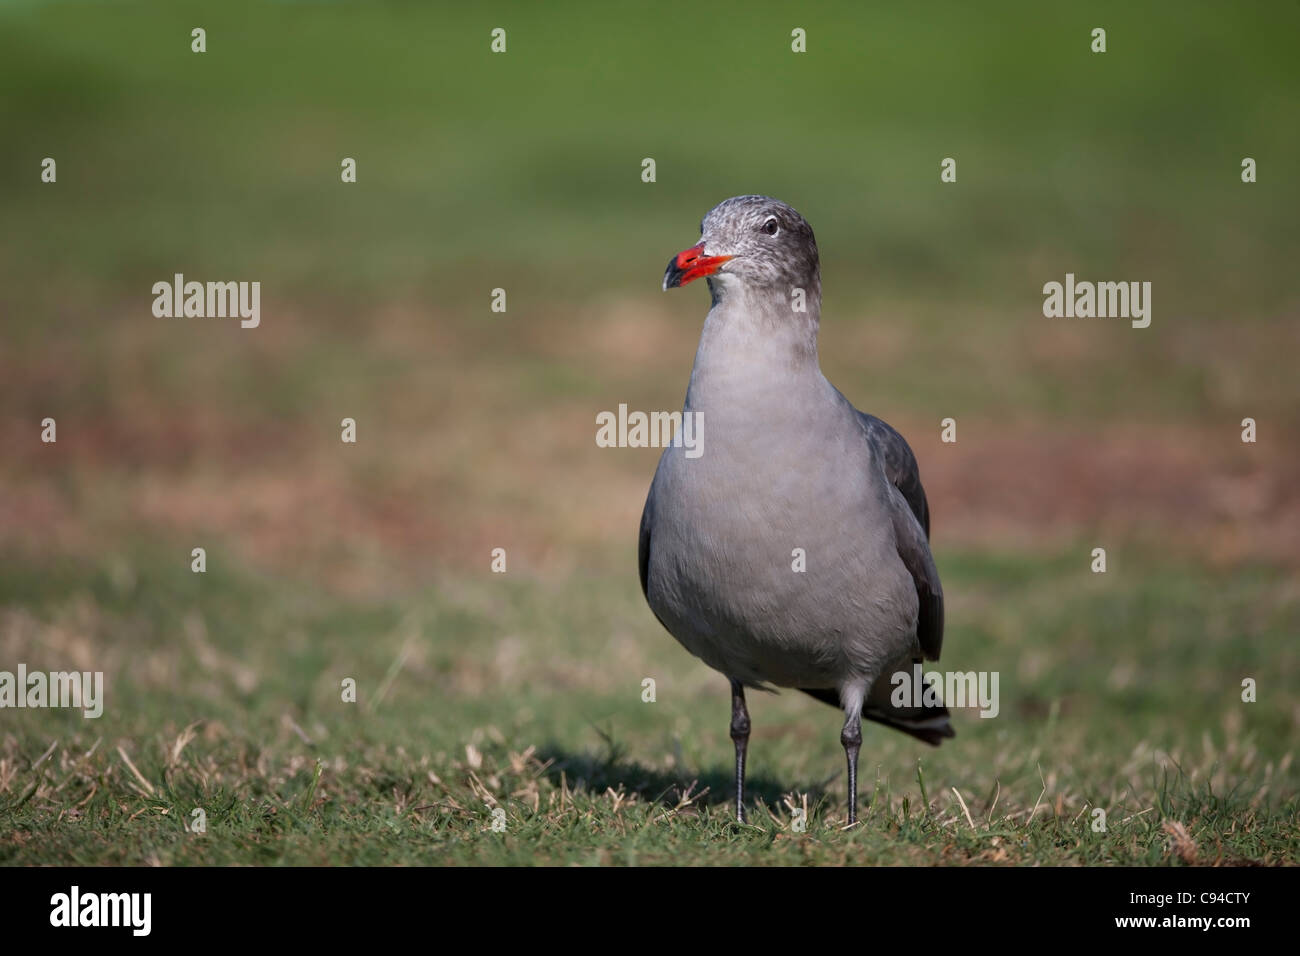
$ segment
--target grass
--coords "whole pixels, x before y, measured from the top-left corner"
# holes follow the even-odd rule
[[[1300,606],[1288,577],[1257,568],[1214,577],[1185,566],[1144,565],[1143,575],[1091,575],[1073,554],[1045,564],[958,554],[942,556],[953,610],[945,666],[1000,670],[1001,714],[988,721],[962,711],[956,738],[935,751],[874,726],[866,734],[863,825],[844,831],[844,773],[835,713],[801,695],[755,696],[750,776],[751,826],[733,824],[725,682],[687,656],[644,611],[633,581],[599,572],[557,585],[508,574],[446,583],[400,600],[346,601],[301,583],[248,578],[222,570],[220,555],[202,576],[174,563],[5,568],[3,659],[27,661],[29,668],[100,667],[107,673],[106,715],[93,722],[63,711],[10,711],[0,758],[0,862],[78,864],[316,864],[737,863],[1274,864],[1293,861],[1297,848],[1296,776],[1289,740],[1298,655],[1281,648],[1300,623]],[[1259,701],[1242,703],[1240,681],[1258,679]],[[195,807],[206,813],[207,833],[185,832]],[[341,681],[356,680],[358,701],[342,701]],[[642,702],[642,680],[656,680],[656,701]],[[1107,832],[1091,829],[1097,807],[1106,811]],[[497,807],[505,810],[503,833],[491,829]],[[807,812],[805,832],[795,827],[795,807]]]
[[[918,14],[832,2],[794,16],[784,4],[634,8],[239,2],[229,4],[25,2],[0,7],[0,115],[0,490],[0,668],[104,671],[108,707],[95,722],[61,711],[0,710],[0,862],[8,864],[727,863],[1294,864],[1297,858],[1297,627],[1300,623],[1300,407],[1295,392],[1297,208],[1296,10],[1270,5],[1003,5],[997,15],[946,2]],[[751,827],[731,823],[726,684],[659,629],[635,585],[634,532],[656,452],[594,446],[596,412],[680,407],[706,299],[701,289],[659,293],[661,267],[720,198],[754,190],[788,199],[815,224],[824,262],[823,366],[848,397],[900,427],[918,452],[949,606],[944,668],[1000,672],[1003,710],[995,720],[959,714],[957,738],[936,751],[875,727],[864,742],[864,823],[847,832],[837,714],[795,693],[752,699]],[[1153,282],[1153,326],[1044,320],[1041,287],[1065,275]],[[175,274],[262,282],[262,326],[151,317],[151,285]],[[505,57],[487,52],[494,26],[510,34]],[[808,30],[809,53],[788,53],[792,27]],[[1088,53],[1091,28],[1108,29],[1107,54]],[[939,160],[957,158],[958,183],[939,183]],[[339,182],[341,157],[358,159],[358,183]],[[1241,157],[1258,159],[1259,182],[1240,183]],[[196,24],[209,30],[206,55],[188,51]],[[357,445],[338,442],[343,417],[358,421]],[[957,419],[958,443],[940,443],[938,422]],[[1096,546],[1108,549],[1108,573],[1087,571]],[[1238,439],[1245,416],[1259,421],[1258,444]],[[44,417],[58,420],[58,443],[38,441]],[[58,159],[58,183],[39,182],[45,156]],[[509,572],[488,571],[495,547],[508,549]],[[508,313],[487,309],[495,287],[508,289]],[[207,813],[206,834],[184,829],[195,807]],[[208,549],[207,573],[188,570],[195,546]],[[658,181],[640,182],[643,157],[656,158]]]

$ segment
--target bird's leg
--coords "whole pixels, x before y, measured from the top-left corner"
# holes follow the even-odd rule
[[[848,768],[848,825],[854,825],[857,820],[857,763],[862,739],[861,732],[861,710],[859,705],[848,711],[841,735],[841,742],[846,752]]]
[[[742,823],[746,822],[744,802],[744,781],[747,746],[750,733],[750,721],[745,702],[743,685],[739,680],[731,679],[732,696],[730,734],[735,746],[736,817],[738,822]]]

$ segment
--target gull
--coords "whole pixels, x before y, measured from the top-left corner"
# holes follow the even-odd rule
[[[749,195],[726,200],[707,213],[701,224],[701,241],[670,259],[663,281],[665,291],[704,277],[712,294],[684,401],[683,420],[693,413],[709,427],[695,458],[678,444],[664,448],[647,497],[640,525],[639,570],[643,594],[656,617],[687,650],[730,680],[737,820],[745,822],[744,779],[750,724],[744,689],[795,688],[844,711],[841,740],[848,766],[848,824],[857,822],[857,768],[863,716],[934,745],[954,735],[945,706],[894,706],[891,677],[941,653],[944,613],[941,583],[929,546],[929,511],[914,455],[901,435],[880,419],[859,411],[823,376],[817,356],[821,295],[818,251],[812,228],[794,208],[769,197]]]

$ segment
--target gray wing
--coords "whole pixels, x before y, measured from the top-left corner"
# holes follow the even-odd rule
[[[649,601],[648,588],[648,571],[651,534],[650,527],[652,515],[653,485],[647,497],[640,523],[638,551],[639,576],[643,596]]]
[[[886,475],[902,495],[921,526],[928,541],[930,529],[928,505],[913,452],[901,434],[879,418],[859,411],[858,415],[869,440],[884,463]]]
[[[858,415],[867,437],[882,464],[891,487],[893,522],[899,555],[914,581],[919,601],[917,635],[922,652],[927,659],[938,659],[942,643],[944,623],[944,609],[941,583],[929,546],[929,510],[915,458],[905,439],[893,428],[878,418],[859,411]]]
[[[653,481],[648,493],[640,524],[638,550],[638,561],[640,582],[643,595],[649,605],[648,580],[651,540],[651,527],[653,519],[655,493]],[[650,604],[652,612],[667,630],[668,626]]]

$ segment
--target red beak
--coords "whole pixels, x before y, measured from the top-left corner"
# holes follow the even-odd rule
[[[679,253],[670,260],[663,281],[663,290],[683,286],[696,279],[716,273],[723,263],[734,257],[730,256],[709,256],[703,255],[704,242],[700,243]]]

